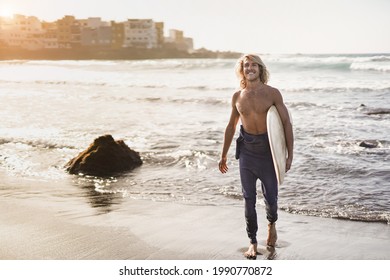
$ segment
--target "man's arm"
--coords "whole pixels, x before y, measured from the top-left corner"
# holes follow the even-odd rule
[[[284,130],[288,155],[286,162],[286,173],[291,167],[292,162],[293,158],[293,151],[294,141],[292,125],[287,108],[283,102],[283,98],[281,94],[278,90],[277,91],[276,89],[275,100],[274,104],[277,109],[284,127]]]
[[[237,124],[239,120],[239,113],[236,107],[236,103],[238,96],[240,92],[236,92],[233,96],[232,101],[232,109],[229,121],[224,134],[224,139],[222,151],[221,158],[219,162],[219,169],[222,173],[226,173],[228,171],[227,160],[227,154],[233,139],[236,129]]]

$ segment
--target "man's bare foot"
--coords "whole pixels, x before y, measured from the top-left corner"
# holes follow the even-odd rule
[[[244,254],[245,257],[249,259],[256,259],[257,255],[257,243],[253,243],[255,244],[250,244],[250,245],[248,249]]]
[[[267,242],[267,246],[275,247],[277,239],[277,233],[275,223],[271,223],[269,224],[268,225],[268,233]]]

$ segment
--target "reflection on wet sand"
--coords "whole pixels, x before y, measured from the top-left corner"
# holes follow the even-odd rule
[[[96,214],[105,214],[111,212],[114,208],[113,206],[121,203],[123,199],[123,194],[119,192],[109,190],[111,185],[115,185],[117,180],[113,177],[107,178],[103,178],[78,176],[76,180],[73,182],[75,186],[79,187],[82,191],[81,196],[86,198],[91,207],[97,210],[99,212]],[[102,185],[106,189],[102,190]]]

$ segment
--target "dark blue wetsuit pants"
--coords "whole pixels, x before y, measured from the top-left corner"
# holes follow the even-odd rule
[[[267,219],[270,223],[276,222],[278,217],[277,215],[278,185],[273,163],[272,157],[267,134],[253,135],[246,133],[241,126],[240,135],[237,140],[236,157],[239,161],[240,173],[243,195],[245,202],[245,208],[246,230],[251,243],[257,243],[257,239],[256,237],[258,228],[256,208],[256,198],[257,194],[256,189],[256,183],[258,179],[260,180],[264,199]]]

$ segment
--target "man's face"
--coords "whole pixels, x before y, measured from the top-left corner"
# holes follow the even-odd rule
[[[259,78],[259,65],[255,62],[247,58],[245,58],[243,62],[243,69],[244,77],[249,81],[254,81]]]

